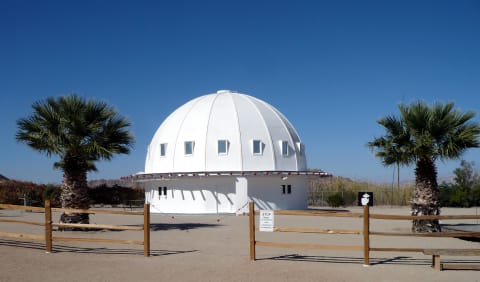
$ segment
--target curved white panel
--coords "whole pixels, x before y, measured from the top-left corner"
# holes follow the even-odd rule
[[[221,90],[216,93],[201,96],[190,101],[181,106],[165,119],[156,132],[148,148],[145,166],[145,173],[192,172],[217,171],[303,171],[307,169],[306,158],[304,152],[300,152],[302,142],[293,126],[284,115],[268,103],[251,96],[226,90]],[[253,140],[259,140],[261,144],[261,153],[253,153]],[[185,154],[185,142],[189,142],[193,147],[193,154]],[[226,146],[226,153],[218,150],[218,140],[224,140],[222,146]],[[282,148],[282,142],[287,142],[288,149]],[[161,144],[164,144],[164,154],[161,153]]]

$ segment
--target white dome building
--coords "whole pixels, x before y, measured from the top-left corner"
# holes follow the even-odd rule
[[[145,182],[146,199],[151,205],[151,213],[242,213],[248,211],[248,202],[252,200],[260,209],[307,209],[307,176],[326,176],[324,172],[308,172],[304,147],[295,129],[283,114],[267,103],[254,97],[227,90],[221,90],[216,93],[206,95],[193,99],[177,109],[160,125],[148,147],[144,173],[132,176],[135,180]]]

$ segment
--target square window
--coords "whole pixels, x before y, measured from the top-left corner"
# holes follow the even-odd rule
[[[161,145],[160,143],[160,155],[161,157],[165,157],[166,155],[166,149],[167,145],[166,143],[162,143]]]
[[[289,154],[289,150],[288,141],[281,141],[281,150],[282,156],[288,156]]]
[[[228,141],[226,140],[218,140],[218,154],[221,154],[226,155],[228,152]]]
[[[185,155],[192,155],[194,150],[194,142],[192,141],[185,141],[184,146]]]
[[[253,154],[257,155],[261,155],[263,152],[262,147],[263,143],[259,140],[253,140],[252,144],[252,148]]]

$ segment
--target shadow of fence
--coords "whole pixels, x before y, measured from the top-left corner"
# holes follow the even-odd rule
[[[72,253],[91,254],[108,255],[120,254],[131,255],[143,255],[143,250],[126,248],[107,248],[101,247],[97,248],[73,246],[69,246],[56,244],[52,249],[52,253],[59,253],[63,252]],[[0,246],[6,246],[20,248],[41,250],[45,250],[45,244],[35,242],[21,241],[0,239]],[[197,250],[186,250],[181,251],[171,250],[150,250],[150,256],[159,256],[174,255],[197,252]]]
[[[256,260],[262,261],[263,260],[286,261],[295,261],[304,262],[340,264],[363,264],[363,257],[351,257],[329,256],[312,256],[293,254],[289,254],[287,255],[277,256],[271,257],[257,258]],[[370,265],[422,265],[420,266],[426,265],[430,266],[432,262],[431,258],[416,258],[408,256],[397,256],[390,258],[370,258]],[[458,260],[459,259],[452,260],[444,259],[443,261],[446,263],[480,263],[480,260],[476,259],[472,259]]]

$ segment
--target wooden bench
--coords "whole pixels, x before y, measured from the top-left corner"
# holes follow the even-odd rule
[[[461,256],[480,256],[480,249],[424,249],[422,254],[428,255],[432,255],[432,267],[437,270],[449,269],[458,270],[480,270],[480,265],[464,264],[440,264],[440,255]]]

